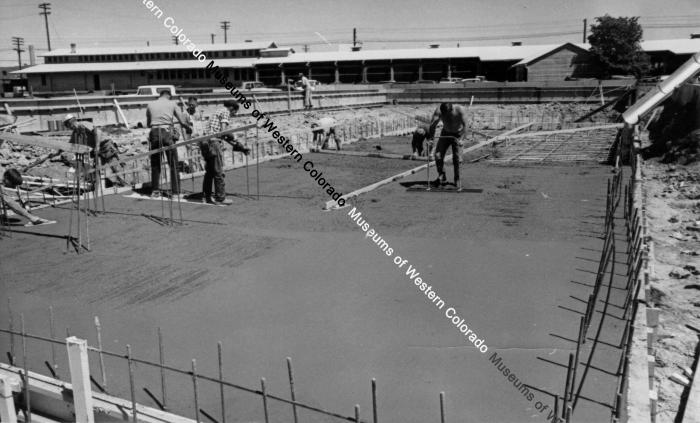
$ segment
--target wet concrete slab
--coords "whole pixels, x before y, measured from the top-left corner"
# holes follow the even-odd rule
[[[463,167],[465,185],[484,189],[483,193],[420,195],[394,183],[360,197],[354,204],[397,254],[410,261],[447,304],[438,310],[347,215],[349,208],[332,212],[320,210],[327,197],[298,165],[290,160],[261,164],[261,200],[246,197],[244,168],[227,173],[228,191],[236,193],[233,206],[223,208],[182,204],[185,226],[163,227],[140,215],[168,213],[168,204],[109,196],[106,201],[110,213],[90,220],[93,252],[79,256],[64,251],[68,209],[48,209],[38,214],[60,221],[40,231],[53,237],[17,233],[3,241],[0,255],[2,319],[7,321],[7,297],[11,297],[15,313],[25,313],[28,331],[48,334],[48,306],[54,305],[59,337],[67,330],[96,343],[92,316],[100,315],[106,348],[123,353],[128,342],[137,356],[157,361],[157,327],[163,329],[168,363],[188,370],[191,358],[197,358],[198,372],[216,375],[216,342],[223,342],[226,378],[258,390],[260,377],[266,377],[269,391],[288,398],[286,356],[293,357],[298,400],[350,416],[356,403],[361,405],[363,419],[371,419],[370,378],[377,378],[380,420],[388,422],[423,421],[439,418],[438,392],[445,391],[448,420],[491,422],[543,421],[547,415],[534,409],[537,400],[552,406],[551,394],[563,391],[568,356],[584,305],[569,296],[587,299],[597,263],[576,258],[598,259],[608,168],[593,166],[506,167],[477,164]],[[346,192],[412,167],[403,161],[308,154]],[[227,390],[229,421],[262,421],[262,401],[252,394]],[[184,375],[168,377],[168,394],[174,411],[193,414],[191,379]],[[444,314],[452,306],[488,344],[488,354],[477,351]],[[114,394],[129,395],[124,363],[108,358],[108,387]],[[495,351],[516,376],[532,387],[534,400],[528,400],[488,359]],[[583,401],[575,421],[601,421],[609,419],[610,409]],[[159,372],[139,364],[136,385],[159,393]],[[218,386],[200,383],[200,407],[216,415]],[[30,349],[31,366],[43,370],[50,351],[33,342]],[[272,420],[291,419],[291,406],[271,403]],[[303,421],[333,421],[302,410]],[[0,335],[0,349],[8,350],[9,337]],[[141,389],[137,399],[151,403]],[[423,181],[426,175],[416,175],[408,180]],[[606,388],[611,382],[600,378],[598,384]],[[93,373],[99,368],[93,355]]]

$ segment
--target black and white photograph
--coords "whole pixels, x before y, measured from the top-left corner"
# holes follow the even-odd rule
[[[538,423],[700,423],[700,76],[700,3],[696,0],[373,0],[257,0],[0,0],[0,423]]]

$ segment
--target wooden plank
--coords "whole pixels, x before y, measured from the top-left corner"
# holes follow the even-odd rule
[[[688,397],[684,411],[682,423],[700,423],[700,378],[698,375],[700,368],[697,358],[695,364],[695,369],[693,369],[692,382],[688,395]],[[696,350],[696,354],[700,349],[700,345]]]
[[[68,401],[72,401],[65,391],[72,392],[72,384],[45,376],[38,373],[29,372],[30,392],[37,394],[32,401],[32,409],[43,410],[42,414],[50,416],[60,421],[73,421],[66,418],[66,415],[71,415]],[[93,404],[98,421],[124,421],[124,413],[131,415],[131,402],[114,396],[93,392]],[[194,420],[149,407],[137,404],[139,423],[195,423]],[[0,362],[0,375],[17,378],[21,369]],[[18,389],[14,392],[22,392],[22,385],[12,389]],[[44,403],[41,401],[44,396],[49,400]]]
[[[30,136],[4,132],[0,132],[0,140],[6,141],[18,144],[33,146],[75,153],[89,153],[92,149],[86,146],[53,139],[47,137],[37,136]]]
[[[326,150],[315,148],[311,148],[310,151],[314,153],[337,155],[342,155],[362,157],[384,158],[389,159],[416,160],[421,161],[425,161],[428,159],[425,157],[420,157],[414,158],[409,154],[403,155],[399,154],[372,152],[351,151],[343,150]]]

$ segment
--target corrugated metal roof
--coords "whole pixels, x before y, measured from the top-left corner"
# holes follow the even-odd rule
[[[184,52],[190,52],[186,47],[181,44],[179,45],[167,45],[134,47],[76,47],[76,53],[71,53],[71,48],[54,50],[38,55],[43,57],[74,55],[91,55],[124,54],[157,53]],[[204,44],[204,43],[196,45],[204,51],[226,51],[256,49],[263,49],[277,46],[273,41],[258,41],[256,42]]]
[[[206,65],[196,60],[173,60],[169,61],[117,62],[81,63],[45,64],[41,64],[12,73],[24,73],[28,74],[47,73],[84,72],[134,71],[181,69],[190,69],[201,68]],[[256,62],[257,58],[243,58],[239,59],[215,59],[215,64],[221,67],[230,68],[251,68]]]
[[[267,58],[262,58],[258,60],[257,64],[297,63],[372,60],[430,59],[449,58],[479,58],[483,61],[496,61],[519,60],[527,56],[544,53],[560,45],[527,45],[525,46],[500,46],[478,47],[440,48],[373,50],[326,52],[296,53],[287,57]]]

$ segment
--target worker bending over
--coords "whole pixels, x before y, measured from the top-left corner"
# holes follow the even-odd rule
[[[202,156],[205,162],[205,174],[203,180],[203,194],[205,203],[220,205],[229,205],[234,203],[226,198],[224,166],[223,163],[223,151],[222,140],[227,142],[232,146],[234,151],[241,151],[247,156],[251,150],[234,139],[233,135],[227,134],[220,138],[214,137],[210,138],[199,143]],[[220,132],[228,129],[230,117],[238,112],[239,108],[238,103],[232,100],[224,101],[223,107],[219,108],[209,120],[209,133],[211,134]],[[212,183],[214,188],[212,193]]]
[[[25,218],[30,222],[24,226],[30,226],[57,223],[52,221],[41,218],[30,213],[18,202],[13,199],[6,190],[10,189],[14,189],[23,183],[23,179],[20,173],[16,169],[10,168],[3,173],[2,180],[2,184],[0,184],[0,219],[6,219],[6,210],[10,209],[16,214]]]
[[[459,174],[462,139],[468,127],[468,111],[462,106],[449,103],[442,103],[434,112],[429,129],[428,139],[433,139],[437,125],[442,120],[443,126],[440,137],[435,148],[435,160],[438,173],[438,178],[430,184],[438,186],[447,184],[446,176],[444,170],[444,158],[447,151],[448,147],[452,147],[452,158],[454,170],[454,183],[458,190],[461,190],[460,173]]]
[[[430,132],[430,125],[422,124],[417,127],[414,131],[412,135],[412,153],[413,157],[418,157],[423,156],[424,146],[424,141],[428,136]],[[430,156],[430,149],[429,147],[425,149],[426,156]]]
[[[311,125],[313,136],[313,141],[314,145],[318,146],[322,149],[328,149],[328,146],[331,135],[333,136],[336,146],[337,151],[341,151],[341,142],[335,130],[336,121],[334,118],[328,117],[324,117],[313,123]],[[324,143],[320,143],[322,139]]]
[[[90,147],[93,151],[93,158],[95,161],[95,166],[98,166],[98,159],[102,166],[108,167],[115,173],[114,177],[116,181],[111,183],[121,186],[127,186],[126,181],[120,176],[124,169],[124,165],[119,160],[119,153],[116,145],[112,140],[104,138],[102,132],[91,123],[82,121],[79,123],[74,115],[69,114],[64,117],[64,126],[72,131],[70,143]]]

